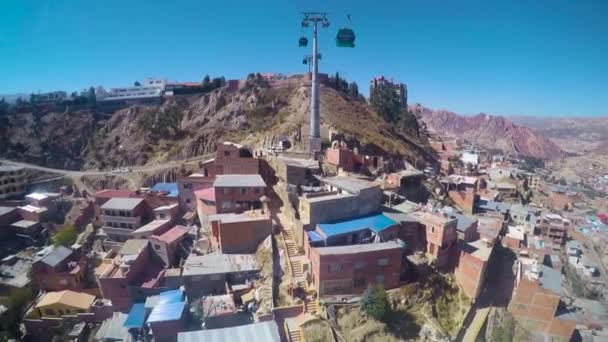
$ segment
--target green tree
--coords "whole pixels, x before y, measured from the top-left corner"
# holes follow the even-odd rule
[[[399,98],[391,85],[384,83],[379,83],[373,90],[370,95],[370,102],[375,111],[383,117],[387,122],[396,123],[402,108]]]
[[[210,84],[210,77],[209,75],[205,75],[202,82],[202,85],[205,86]]]
[[[359,97],[359,93],[358,86],[356,82],[352,82],[349,84],[348,91],[349,95],[354,98],[358,98]]]
[[[77,233],[74,224],[65,224],[52,238],[54,246],[60,246],[69,247],[74,244],[77,238]]]
[[[9,111],[9,105],[6,101],[4,97],[3,96],[0,100],[0,117],[8,115]]]
[[[33,300],[34,295],[30,289],[24,288],[26,289],[13,289],[9,294],[6,303],[7,310],[1,321],[0,327],[0,340],[4,340],[8,338],[15,338],[19,339],[21,337],[21,333],[19,327],[20,320],[29,302]]]
[[[379,321],[385,321],[388,317],[391,310],[386,291],[380,286],[374,286],[376,287],[371,287],[366,290],[361,299],[360,304],[362,311],[366,313],[369,316]]]
[[[87,94],[87,99],[86,99],[88,107],[93,110],[96,106],[96,96],[94,87],[91,86],[88,91]]]

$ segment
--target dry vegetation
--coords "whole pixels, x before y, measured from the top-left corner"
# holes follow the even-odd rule
[[[306,342],[323,342],[332,341],[333,338],[331,329],[327,321],[319,319],[313,319],[306,322],[301,325]]]

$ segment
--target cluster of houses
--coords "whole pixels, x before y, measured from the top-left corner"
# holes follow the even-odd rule
[[[108,189],[97,192],[91,202],[91,219],[95,228],[94,245],[50,246],[31,251],[27,257],[13,255],[2,260],[0,275],[12,274],[13,287],[29,286],[41,290],[22,319],[28,334],[39,340],[46,340],[61,331],[76,335],[88,333],[97,341],[187,341],[228,338],[255,341],[302,340],[300,324],[317,313],[322,303],[357,299],[368,287],[381,286],[388,290],[402,286],[417,263],[424,262],[442,272],[451,274],[473,303],[488,290],[489,267],[501,247],[512,250],[517,259],[510,311],[542,336],[571,338],[575,328],[592,325],[586,320],[561,315],[558,308],[563,300],[562,273],[563,259],[589,280],[604,277],[590,250],[571,237],[580,232],[578,221],[554,211],[564,203],[558,193],[554,207],[518,203],[518,190],[524,181],[533,189],[547,188],[532,174],[522,174],[502,158],[493,158],[487,166],[478,149],[467,149],[458,165],[451,158],[450,173],[439,176],[381,156],[367,155],[336,141],[317,160],[304,153],[283,152],[264,155],[238,143],[218,143],[215,157],[201,163],[199,172],[178,177],[175,183],[159,183],[150,188],[133,191]],[[11,226],[18,220],[42,221],[29,212],[53,211],[54,193],[36,193],[25,196],[27,204],[12,209]],[[280,279],[287,279],[287,292],[297,305],[284,307],[276,306],[275,289]],[[440,188],[428,189],[425,180],[435,176]],[[449,200],[450,206],[430,199],[432,192]]]
[[[606,307],[597,300],[581,305],[581,299],[572,301],[573,294],[565,292],[564,282],[571,281],[563,270],[565,262],[573,268],[584,284],[591,284],[604,299],[608,292],[606,275],[602,274],[601,259],[607,257],[608,250],[593,251],[593,244],[605,247],[606,225],[602,220],[604,214],[594,215],[595,209],[583,203],[584,196],[571,188],[543,181],[539,174],[520,170],[515,161],[500,155],[493,156],[479,148],[471,146],[463,148],[454,140],[438,140],[432,144],[442,161],[442,171],[448,175],[440,179],[443,193],[464,212],[473,214],[482,222],[486,216],[499,217],[502,223],[501,234],[501,245],[513,251],[517,258],[516,265],[517,269],[509,311],[529,330],[540,336],[560,340],[571,340],[575,328],[581,331],[596,331],[608,328],[605,322],[608,316],[589,307]],[[536,204],[526,195],[528,191],[533,191],[540,202]]]

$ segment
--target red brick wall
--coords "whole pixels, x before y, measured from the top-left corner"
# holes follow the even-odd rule
[[[353,151],[347,149],[337,148],[328,148],[326,151],[326,162],[333,165],[341,167],[346,171],[354,171],[354,163],[355,157]]]
[[[222,253],[236,253],[241,254],[254,253],[257,247],[271,232],[272,227],[270,218],[261,221],[257,220],[246,222],[222,223],[215,221],[211,222],[213,236],[217,241],[220,249]]]
[[[265,188],[259,187],[255,188],[251,187],[245,188],[245,193],[241,194],[241,188],[231,188],[215,187],[216,205],[216,209],[217,213],[243,212],[251,208],[236,208],[236,202],[249,202],[253,203],[259,201],[259,198],[264,195]],[[222,206],[224,202],[229,202],[230,206],[226,208]],[[228,190],[225,193],[224,189]]]
[[[136,280],[148,265],[150,254],[148,249],[140,254],[136,260],[132,264],[126,277],[108,278],[99,278],[98,282],[103,298],[111,300],[113,305],[117,311],[124,311],[129,309],[133,302],[131,297],[130,297],[128,288],[130,284]]]
[[[50,291],[59,291],[68,289],[76,291],[80,291],[82,288],[82,279],[84,276],[86,265],[86,257],[81,258],[83,259],[78,260],[79,264],[79,269],[77,273],[61,272],[57,272],[50,266],[42,262],[37,262],[32,265],[32,274],[35,282],[41,290]]]
[[[466,295],[473,299],[476,299],[480,292],[483,284],[487,262],[479,259],[463,251],[460,251],[458,266],[455,271],[455,277],[458,283],[463,289]]]
[[[402,259],[402,250],[399,248],[389,250],[377,251],[339,255],[319,255],[318,248],[307,246],[310,255],[311,269],[313,276],[314,287],[319,295],[346,294],[339,291],[324,290],[322,284],[327,281],[344,279],[351,281],[351,294],[362,293],[368,286],[377,284],[377,276],[384,276],[384,288],[389,289],[399,286],[399,277],[401,269]],[[336,272],[330,272],[330,264],[340,264],[341,270]],[[382,266],[378,266],[378,260],[388,258],[388,265]],[[358,287],[355,287],[354,283],[356,279],[363,279],[366,281]],[[362,261],[366,265],[359,269],[355,269],[355,264]]]
[[[477,195],[471,190],[467,191],[454,191],[448,191],[448,196],[454,201],[456,205],[465,211],[466,213],[471,214],[473,213],[475,200]]]

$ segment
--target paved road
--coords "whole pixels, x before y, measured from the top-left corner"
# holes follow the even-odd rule
[[[41,166],[35,164],[13,161],[4,159],[0,159],[0,162],[5,164],[19,166],[42,171],[66,175],[77,177],[81,177],[86,175],[95,176],[111,175],[124,176],[131,174],[143,172],[153,172],[178,167],[184,164],[188,164],[197,163],[210,157],[213,154],[209,154],[185,160],[172,161],[161,164],[155,165],[125,167],[131,171],[127,172],[117,172],[94,170],[87,170],[79,171],[59,169],[52,168]]]

